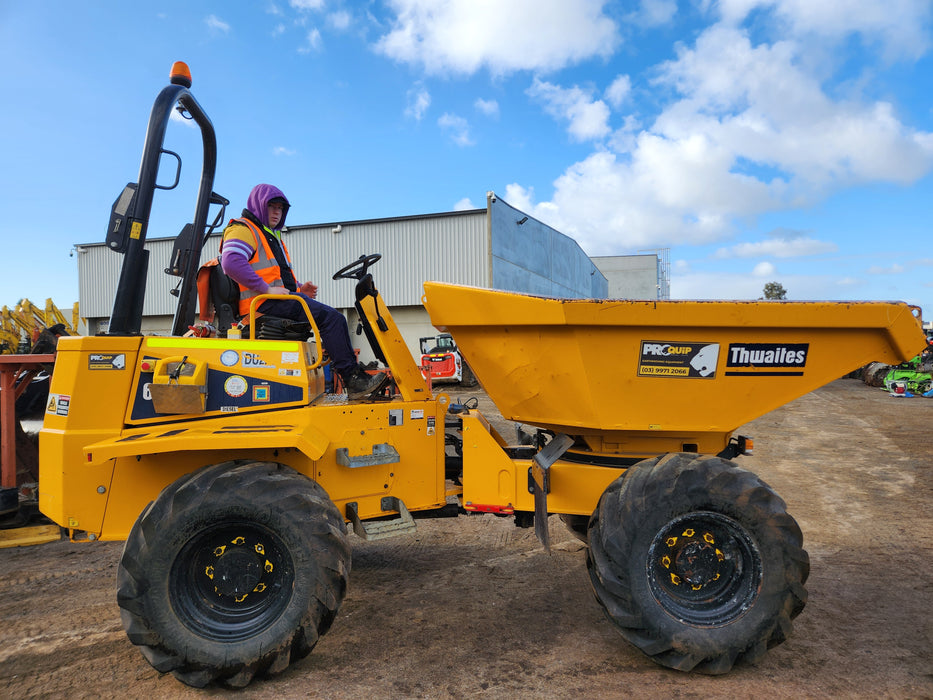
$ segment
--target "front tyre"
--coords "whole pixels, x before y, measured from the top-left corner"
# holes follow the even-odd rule
[[[158,672],[171,672],[184,683],[200,688],[214,681],[233,687],[246,686],[255,676],[279,673],[293,661],[305,657],[332,624],[347,589],[351,556],[343,518],[320,485],[282,465],[258,462],[229,462],[205,468],[168,486],[137,520],[125,545],[118,571],[118,601],[126,634]]]
[[[786,513],[785,504],[760,478],[722,458],[690,454],[672,454],[640,462],[606,489],[589,523],[587,565],[597,599],[625,638],[659,664],[679,670],[716,674],[727,673],[737,661],[755,661],[769,648],[784,641],[791,632],[791,620],[804,608],[809,561],[797,523]]]

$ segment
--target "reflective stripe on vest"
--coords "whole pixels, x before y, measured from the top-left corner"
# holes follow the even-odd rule
[[[258,276],[270,286],[283,286],[281,275],[281,270],[268,242],[266,237],[256,224],[246,218],[231,219],[231,224],[238,223],[246,226],[252,231],[257,242],[253,255],[250,259],[249,263]],[[249,313],[250,300],[261,293],[238,284],[240,291],[238,313],[243,316]],[[291,264],[289,253],[282,243],[282,249],[287,261]]]

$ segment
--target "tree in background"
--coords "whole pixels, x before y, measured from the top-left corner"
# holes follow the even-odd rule
[[[765,300],[785,300],[787,292],[783,286],[778,282],[774,282],[773,281],[765,284],[763,291]]]

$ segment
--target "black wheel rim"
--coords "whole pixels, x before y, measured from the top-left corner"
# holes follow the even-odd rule
[[[294,566],[285,543],[271,529],[252,523],[223,523],[202,530],[186,543],[173,564],[170,581],[171,602],[179,619],[192,631],[209,640],[232,642],[243,640],[255,635],[274,623],[288,605],[294,582]]]
[[[750,607],[758,595],[762,578],[761,559],[757,546],[742,526],[730,518],[714,512],[694,512],[672,520],[657,533],[649,547],[647,565],[649,587],[658,604],[671,615],[685,623],[701,626],[715,626],[727,624],[742,616]]]

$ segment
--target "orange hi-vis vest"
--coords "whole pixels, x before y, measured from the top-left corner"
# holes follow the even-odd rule
[[[281,270],[265,236],[256,224],[246,218],[231,219],[230,224],[238,223],[246,226],[252,231],[257,242],[254,252],[249,263],[258,276],[270,286],[284,286],[281,275]],[[257,296],[261,293],[238,284],[240,291],[238,312],[242,317],[249,313],[250,302],[253,297]],[[286,248],[282,243],[282,249],[286,259],[291,264],[290,256]]]

